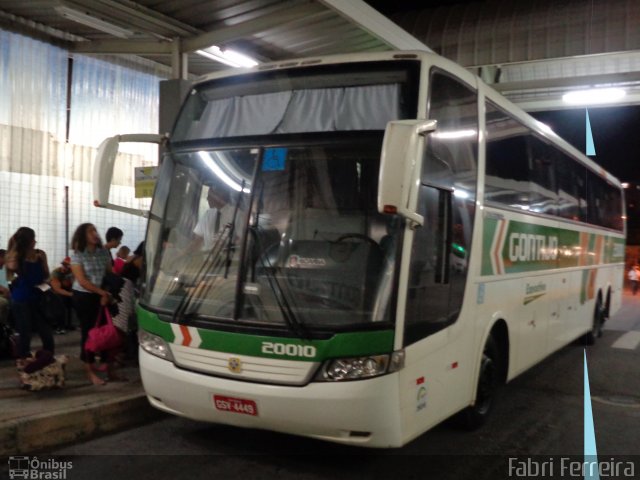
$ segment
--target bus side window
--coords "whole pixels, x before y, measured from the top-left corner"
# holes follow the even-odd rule
[[[586,221],[586,187],[585,183],[586,175],[586,168],[578,163],[566,154],[561,154],[556,165],[557,188],[558,194],[558,208],[557,212],[560,217],[576,221]]]
[[[557,151],[545,142],[532,134],[529,138],[530,144],[529,169],[529,183],[531,192],[530,207],[530,211],[552,215],[557,215],[557,197],[556,188],[555,167],[559,158]]]
[[[623,227],[622,222],[621,196],[620,191],[606,180],[593,172],[589,171],[587,177],[588,210],[587,219],[591,223],[616,230],[622,230]]]

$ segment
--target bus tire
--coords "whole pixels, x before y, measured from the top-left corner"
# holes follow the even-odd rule
[[[459,413],[459,419],[462,426],[468,430],[474,430],[484,425],[492,410],[495,402],[496,395],[500,382],[500,369],[501,356],[496,341],[493,336],[489,336],[485,345],[480,366],[476,395],[474,405],[468,407]]]
[[[602,337],[602,328],[604,320],[605,311],[602,305],[600,298],[598,298],[594,312],[592,327],[591,331],[587,332],[584,336],[584,343],[587,345],[595,345],[596,339]]]

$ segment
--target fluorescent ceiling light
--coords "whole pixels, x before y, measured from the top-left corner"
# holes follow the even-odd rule
[[[230,177],[217,163],[213,161],[207,153],[208,152],[200,151],[197,153],[209,169],[210,168],[215,175],[222,181],[236,191],[246,193],[250,193],[250,189],[246,188],[242,188],[241,184],[240,184]]]
[[[431,135],[439,139],[456,139],[473,137],[477,135],[477,131],[474,129],[467,129],[463,130],[456,130],[435,132]]]
[[[562,98],[565,103],[572,105],[590,105],[614,103],[622,99],[626,94],[625,90],[618,88],[596,88],[592,89],[574,91],[564,94]]]
[[[257,61],[248,56],[230,49],[221,50],[218,46],[212,46],[205,49],[195,51],[200,55],[213,60],[223,63],[232,67],[252,67],[258,65]]]
[[[54,7],[57,13],[66,18],[73,21],[120,38],[130,38],[135,33],[128,29],[116,25],[84,12],[65,5],[59,5]]]

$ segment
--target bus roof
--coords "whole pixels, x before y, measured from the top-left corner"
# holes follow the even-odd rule
[[[231,68],[199,77],[194,83],[194,87],[213,80],[235,76],[240,76],[268,71],[300,68],[324,65],[334,65],[358,62],[412,60],[421,61],[429,64],[436,63],[466,81],[473,75],[475,81],[472,86],[498,106],[508,111],[529,128],[538,134],[554,144],[579,161],[595,173],[621,189],[622,185],[618,179],[565,140],[558,136],[551,128],[534,118],[474,75],[465,68],[446,58],[434,53],[416,50],[406,51],[393,50],[393,51],[346,54],[302,58],[271,62],[248,68]]]

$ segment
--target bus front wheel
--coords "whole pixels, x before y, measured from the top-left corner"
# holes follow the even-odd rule
[[[500,353],[496,342],[493,336],[489,336],[484,348],[480,368],[475,401],[474,405],[468,407],[460,413],[460,420],[463,427],[469,430],[477,429],[485,423],[494,405],[497,390],[499,385],[500,367]]]

